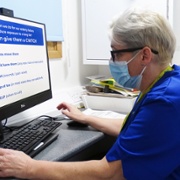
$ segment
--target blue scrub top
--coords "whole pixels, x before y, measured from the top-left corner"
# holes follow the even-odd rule
[[[112,161],[121,160],[122,162],[124,177],[128,180],[171,180],[175,179],[180,180],[180,67],[174,64],[173,70],[165,73],[161,79],[157,81],[148,93],[139,101],[135,104],[126,122],[115,143],[106,155],[106,159],[110,162]]]

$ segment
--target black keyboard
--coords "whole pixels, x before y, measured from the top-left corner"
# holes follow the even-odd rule
[[[63,123],[55,121],[51,119],[47,119],[39,120],[41,119],[37,119],[30,122],[19,129],[18,130],[14,130],[11,134],[3,139],[0,143],[0,147],[5,148],[23,151],[25,153],[33,157],[48,145],[54,141],[58,136],[58,134],[54,131]]]

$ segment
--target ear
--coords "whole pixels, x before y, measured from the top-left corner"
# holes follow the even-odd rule
[[[145,66],[151,62],[152,58],[152,52],[150,48],[146,46],[146,48],[145,46],[142,50],[142,65],[146,65]]]

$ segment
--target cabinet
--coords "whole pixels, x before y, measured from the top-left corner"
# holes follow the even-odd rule
[[[108,64],[108,60],[110,59],[110,42],[108,38],[108,25],[111,20],[115,15],[120,13],[129,7],[136,6],[151,9],[159,12],[166,17],[172,22],[172,1],[166,0],[145,0],[147,1],[141,0],[81,0],[82,20],[82,29],[83,51],[83,64],[92,64],[101,65]]]

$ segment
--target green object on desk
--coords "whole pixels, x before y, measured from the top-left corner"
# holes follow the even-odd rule
[[[109,78],[107,79],[103,79],[99,80],[95,79],[91,80],[92,81],[90,82],[95,84],[104,86],[107,85],[111,86],[115,86],[115,82],[116,83],[114,79],[113,78]]]

